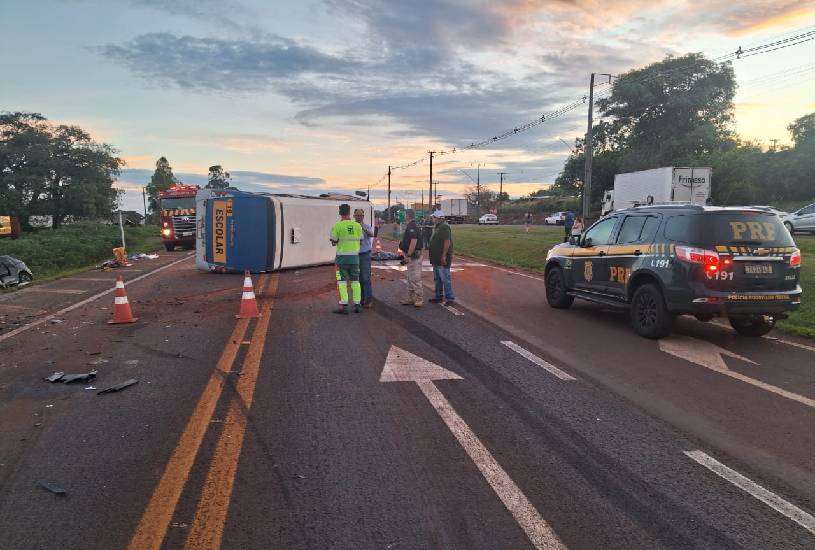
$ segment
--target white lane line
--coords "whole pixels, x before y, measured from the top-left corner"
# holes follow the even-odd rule
[[[455,316],[462,316],[465,314],[454,307],[452,306],[441,304],[440,305]]]
[[[810,407],[815,408],[815,400],[783,389],[756,379],[749,377],[737,372],[729,370],[724,371],[720,370],[710,369],[722,374],[755,386],[767,391],[797,402]]]
[[[554,531],[506,472],[497,462],[488,450],[450,404],[432,380],[417,380],[416,383],[487,481],[537,549],[553,550],[566,548]]]
[[[116,278],[114,277],[103,278],[85,277],[72,277],[71,280],[91,281],[96,282],[115,282]]]
[[[50,293],[69,294],[73,295],[82,294],[88,292],[87,290],[73,289],[60,289],[46,288],[34,286],[27,289],[26,292],[43,292]]]
[[[757,484],[751,480],[721,463],[700,450],[682,451],[685,455],[724,479],[728,481],[783,515],[797,523],[810,532],[815,534],[815,517],[772,492]]]
[[[4,334],[0,334],[0,342],[1,342],[23,332],[35,327],[63,314],[83,306],[101,297],[114,292],[115,287],[99,293],[55,312]],[[155,269],[126,282],[125,285],[134,283],[149,276],[157,273],[193,257],[193,253],[178,260]]]
[[[485,266],[496,270],[508,273],[515,275],[524,277],[543,282],[545,281],[544,278],[534,276],[519,272],[495,266],[489,265]]]
[[[768,340],[787,345],[795,347],[809,351],[815,352],[815,347],[806,345],[772,336],[763,336],[763,338]]]
[[[501,343],[527,359],[533,363],[541,367],[558,378],[565,381],[574,381],[577,379],[527,350],[511,341],[501,341]]]

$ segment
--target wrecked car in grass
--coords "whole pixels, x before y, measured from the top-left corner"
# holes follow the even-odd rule
[[[0,255],[0,289],[11,288],[9,287],[28,285],[33,279],[33,274],[24,262],[11,256],[5,255]]]

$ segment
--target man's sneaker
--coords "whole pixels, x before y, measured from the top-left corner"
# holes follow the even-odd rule
[[[414,303],[413,302],[413,306],[416,308],[420,308],[423,307],[423,302],[419,301]]]
[[[400,303],[404,306],[409,306],[414,305],[414,301],[410,300],[407,300]]]
[[[432,298],[428,300],[431,303],[440,303],[444,302],[444,298]]]
[[[362,312],[362,306],[359,304],[355,304],[354,307],[354,311],[355,313],[359,313]]]
[[[343,305],[340,305],[337,309],[333,310],[333,313],[338,314],[348,314],[348,310],[347,306]]]
[[[455,305],[455,299],[450,299],[443,302],[444,307],[445,306],[448,306]]]

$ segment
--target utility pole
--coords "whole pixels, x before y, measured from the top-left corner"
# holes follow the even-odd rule
[[[481,198],[480,175],[480,162],[477,166],[477,192],[476,199],[477,213],[477,217],[480,217],[480,202]]]
[[[147,211],[146,198],[146,194],[145,187],[143,187],[142,190],[143,201],[144,211],[144,222],[146,225],[147,221]]]
[[[369,202],[370,200],[370,183],[367,188],[367,194],[366,198]]]
[[[388,189],[387,212],[387,221],[389,224],[392,220],[391,211],[391,167],[389,164],[388,171]]]
[[[499,206],[499,210],[500,212],[500,207],[502,204],[503,198],[502,200],[503,192],[503,176],[508,174],[504,172],[499,172],[498,175],[500,176],[499,193],[499,198],[498,202]]]
[[[429,151],[429,179],[429,197],[432,201],[433,191],[433,157],[435,153],[434,151]]]
[[[422,211],[424,208],[424,197],[423,188],[421,191],[421,201],[420,203]]]
[[[589,93],[588,122],[585,144],[585,167],[584,180],[583,201],[582,210],[584,223],[588,218],[590,210],[592,175],[593,139],[593,92],[596,73],[591,73]],[[612,75],[605,73],[599,73],[599,76],[609,76],[609,84],[611,83]]]
[[[773,138],[773,139],[768,140],[772,143],[772,146],[768,149],[772,152],[775,152],[776,150],[778,139]]]

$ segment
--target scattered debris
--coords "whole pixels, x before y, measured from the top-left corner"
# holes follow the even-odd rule
[[[103,394],[108,393],[118,392],[126,388],[138,383],[138,380],[134,379],[130,379],[120,383],[112,386],[98,392],[98,396]]]
[[[293,476],[299,479],[306,479],[306,476],[299,474],[295,474],[297,475]]]
[[[98,372],[95,368],[87,373],[64,375],[61,381],[66,384],[77,382],[87,382],[96,377]]]
[[[98,389],[94,386],[93,385],[89,386],[83,389],[88,390],[94,390]]]
[[[102,364],[109,363],[109,359],[100,358],[98,358],[88,362],[89,365],[98,365]]]
[[[43,488],[54,494],[64,496],[68,493],[62,488],[48,481],[44,480],[38,480],[38,485]]]
[[[51,319],[50,322],[52,324],[60,324],[64,323],[64,320],[62,319]]]
[[[371,259],[375,261],[389,261],[402,259],[400,255],[392,252],[380,251],[372,254]]]
[[[171,522],[171,527],[178,528],[187,528],[188,526],[188,524],[184,523],[173,522],[172,524]]]
[[[129,360],[125,361],[125,364],[128,365],[133,366],[138,364],[140,360],[136,359],[132,359],[134,360]]]
[[[101,353],[101,351],[87,351],[88,355],[100,355]]]
[[[53,404],[50,404],[46,405],[46,408],[53,408],[54,406]]]
[[[44,380],[49,382],[54,383],[61,380],[64,377],[65,373],[63,372],[56,372],[51,375],[45,378],[44,379]]]
[[[251,343],[251,341],[249,340],[245,340],[240,343],[243,345],[247,345]]]

